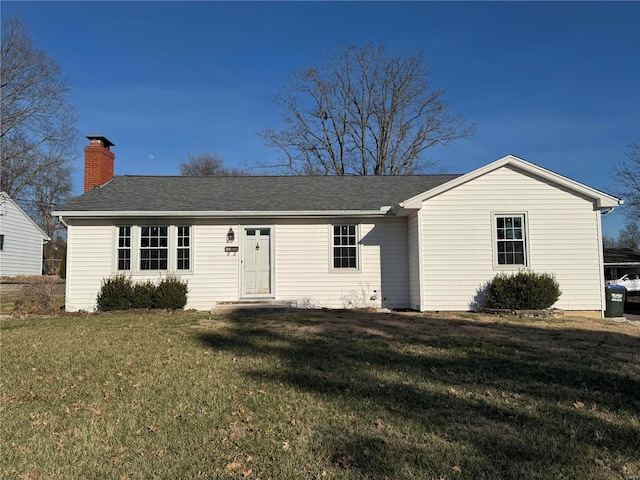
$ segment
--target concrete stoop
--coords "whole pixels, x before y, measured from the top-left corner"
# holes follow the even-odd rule
[[[297,308],[297,301],[268,301],[248,301],[226,302],[219,302],[209,311],[212,313],[235,312],[251,312],[274,313],[283,313],[288,312],[292,309]]]

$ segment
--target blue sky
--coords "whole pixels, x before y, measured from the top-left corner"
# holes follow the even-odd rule
[[[189,155],[212,150],[225,158],[227,166],[245,168],[277,160],[279,153],[266,147],[258,131],[282,126],[280,112],[274,100],[293,70],[320,64],[324,52],[332,52],[341,43],[386,45],[392,53],[422,53],[433,72],[432,85],[444,89],[453,110],[463,113],[479,129],[473,138],[430,150],[430,156],[447,173],[465,173],[510,153],[586,184],[611,193],[615,185],[610,172],[623,157],[628,144],[640,138],[640,2],[213,2],[2,2],[2,17],[19,13],[30,28],[31,39],[59,63],[71,86],[72,100],[79,112],[78,128],[81,134],[102,134],[115,143],[116,174],[179,174],[178,163]],[[82,149],[87,142],[82,136],[78,140],[74,185],[77,194],[82,192]],[[602,220],[605,234],[614,235],[623,224],[623,217],[616,212]]]

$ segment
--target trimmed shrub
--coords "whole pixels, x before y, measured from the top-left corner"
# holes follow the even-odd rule
[[[156,290],[156,307],[170,310],[181,309],[186,305],[188,289],[186,281],[181,281],[177,276],[170,274],[159,283]]]
[[[497,275],[487,284],[486,297],[489,308],[519,310],[539,310],[551,307],[559,298],[562,293],[555,278],[552,274],[521,271],[516,274],[510,274],[502,273]]]
[[[97,297],[97,303],[99,310],[103,311],[118,310],[126,310],[132,308],[132,303],[134,296],[134,289],[132,279],[123,274],[120,274],[113,277],[107,278],[103,280],[102,285]]]
[[[131,308],[140,309],[151,309],[155,308],[156,302],[156,295],[157,287],[152,281],[148,280],[133,285]]]

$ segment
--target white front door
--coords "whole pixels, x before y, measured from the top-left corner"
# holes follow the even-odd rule
[[[271,266],[270,262],[271,252],[271,247],[270,243],[271,235],[271,228],[245,228],[244,251],[244,295],[250,296],[255,295],[268,295],[272,293],[271,286]]]

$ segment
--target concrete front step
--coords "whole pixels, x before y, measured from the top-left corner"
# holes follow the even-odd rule
[[[294,308],[297,308],[297,302],[293,301],[239,301],[237,302],[218,302],[215,307],[211,309],[211,313],[231,312],[242,311],[258,311],[267,313],[277,313],[286,312]]]

